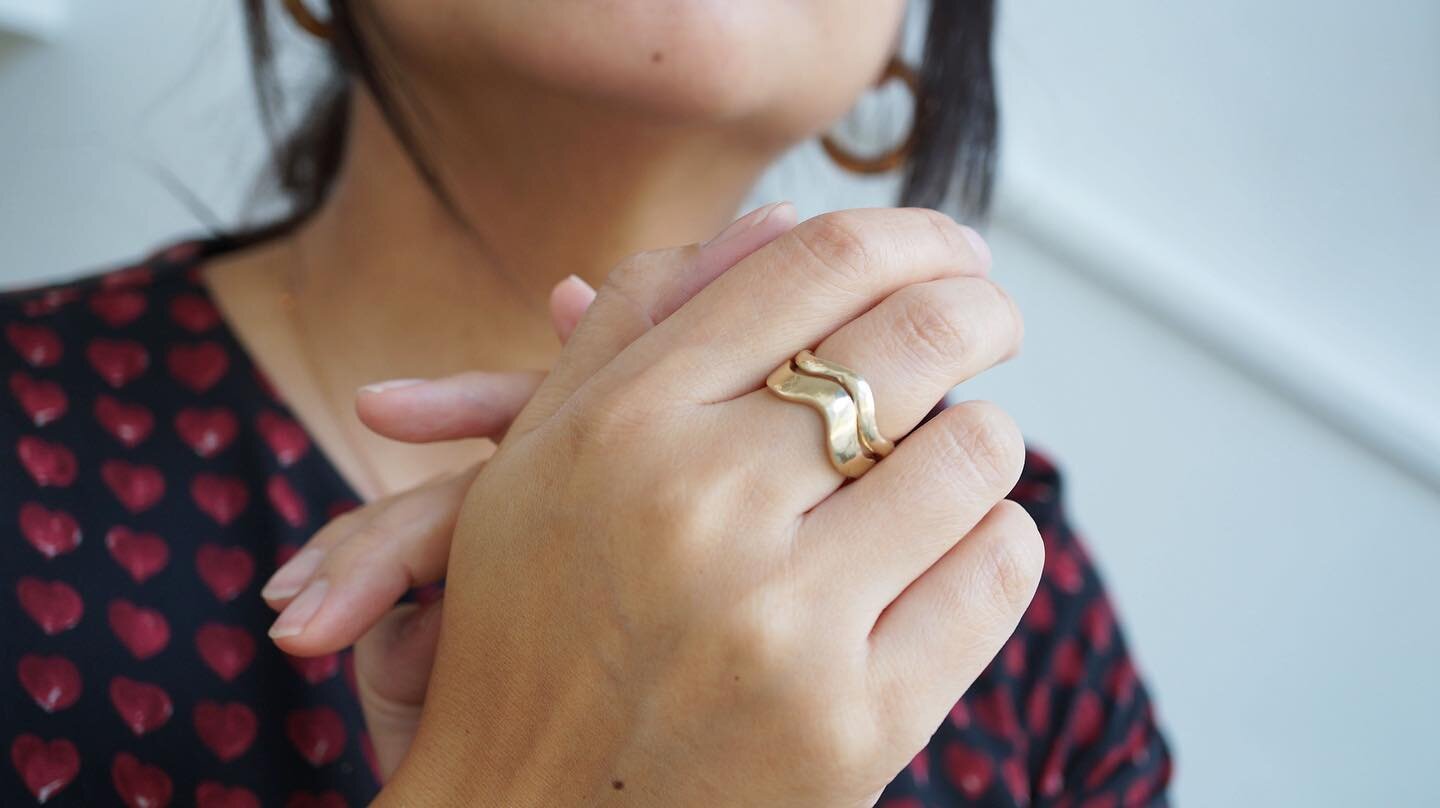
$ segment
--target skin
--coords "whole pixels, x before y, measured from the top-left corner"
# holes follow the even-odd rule
[[[420,143],[473,231],[459,225],[423,184],[367,95],[359,90],[340,181],[320,211],[292,235],[214,262],[204,276],[237,334],[343,474],[371,504],[329,526],[265,588],[281,615],[272,634],[292,654],[320,654],[357,640],[361,698],[387,781],[381,804],[747,804],[867,805],[921,746],[1012,631],[1040,576],[1040,540],[1024,511],[1005,500],[1024,454],[1016,427],[991,404],[965,403],[906,436],[947,389],[1015,353],[1022,330],[1013,303],[987,276],[989,255],[976,233],[930,211],[876,210],[831,214],[796,225],[793,207],[772,207],[711,240],[768,162],[841,116],[879,73],[895,42],[901,2],[559,3],[376,0],[361,24],[425,121]],[[762,388],[769,370],[804,346],[863,373],[875,387],[881,431],[901,446],[864,478],[846,485],[823,457],[814,412],[782,402]],[[388,609],[408,586],[446,576],[445,605]],[[434,379],[366,388],[378,379]]]

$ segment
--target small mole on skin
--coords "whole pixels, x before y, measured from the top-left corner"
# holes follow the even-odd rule
[[[615,790],[620,790],[624,788],[624,783],[620,780],[612,780],[612,785]]]
[[[651,63],[659,63],[663,61],[664,56],[661,51],[656,51],[651,54]]]

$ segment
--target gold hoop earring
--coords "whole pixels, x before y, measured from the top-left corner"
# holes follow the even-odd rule
[[[912,68],[898,57],[892,57],[874,87],[879,87],[893,79],[898,79],[907,87],[914,101],[914,111],[909,132],[898,146],[874,156],[857,155],[843,147],[828,134],[821,136],[820,142],[828,156],[843,169],[860,174],[876,174],[891,171],[904,163],[913,151],[918,137],[917,125],[921,110],[918,74]]]
[[[333,38],[333,29],[329,24],[316,17],[303,0],[284,0],[284,6],[294,22],[303,30],[315,37],[327,41]]]

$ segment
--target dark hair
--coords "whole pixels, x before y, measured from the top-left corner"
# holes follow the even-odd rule
[[[353,0],[328,0],[332,68],[298,125],[287,127],[267,8],[269,0],[243,0],[254,82],[265,132],[270,139],[273,164],[269,179],[290,209],[279,221],[239,236],[242,240],[258,240],[290,229],[313,213],[323,201],[339,172],[347,132],[352,76],[365,84],[427,184],[453,213],[455,206],[417,143],[411,121],[401,109],[396,77],[388,76],[357,24]],[[997,113],[991,51],[994,22],[994,0],[931,0],[919,73],[919,97],[916,105],[914,149],[908,160],[899,202],[909,206],[943,207],[953,199],[957,215],[974,220],[985,217],[990,204],[996,163]]]

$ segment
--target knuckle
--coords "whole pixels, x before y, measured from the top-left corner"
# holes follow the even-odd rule
[[[1018,480],[1023,466],[1025,451],[1023,436],[1012,418],[996,405],[985,401],[967,401],[950,409],[956,411],[955,416],[947,421],[943,432],[951,444],[949,448],[965,463],[966,469],[988,489],[998,491],[1002,494],[1009,491]]]
[[[838,211],[820,215],[804,222],[793,231],[795,240],[806,253],[813,257],[820,268],[832,273],[840,273],[843,280],[854,280],[865,274],[873,249],[869,241],[873,236],[864,217],[849,211]]]
[[[649,270],[653,264],[649,253],[640,253],[624,259],[609,272],[596,293],[596,304],[615,305],[627,310],[647,328],[655,326],[654,315],[643,291],[648,287]]]
[[[840,782],[855,778],[862,772],[866,774],[874,767],[879,749],[875,738],[874,723],[853,704],[831,702],[812,709],[805,717],[801,726],[807,727],[804,736],[810,745],[808,752],[816,768],[823,770],[827,778],[833,782]]]
[[[934,231],[937,237],[942,241],[950,251],[960,253],[974,250],[965,234],[966,228],[949,215],[931,208],[916,208],[917,215],[922,216]]]
[[[738,669],[746,671],[754,681],[765,682],[783,695],[783,700],[788,701],[804,695],[798,691],[791,692],[787,685],[795,679],[787,674],[796,659],[794,644],[796,637],[784,615],[754,602],[731,610],[723,619],[720,634],[729,658]]]
[[[902,346],[923,363],[951,360],[974,351],[981,334],[976,333],[976,319],[963,316],[962,309],[945,298],[936,286],[925,284],[907,287],[897,294],[902,296],[900,313],[897,319],[898,338]]]
[[[571,444],[577,455],[607,454],[640,437],[643,432],[654,428],[648,408],[625,390],[616,388],[586,393],[572,418],[566,419]]]

